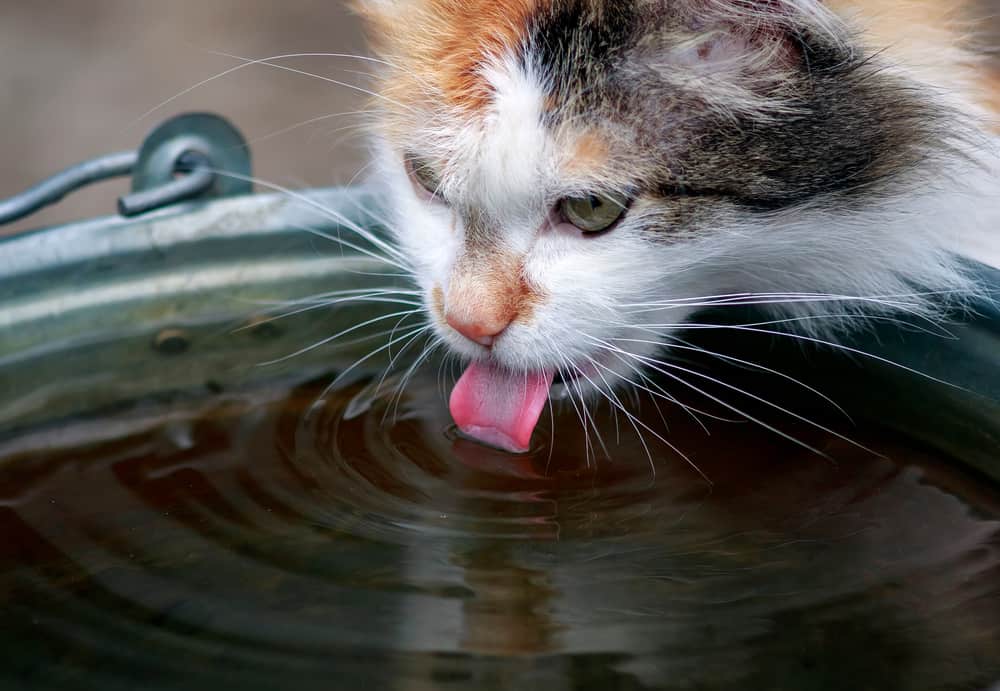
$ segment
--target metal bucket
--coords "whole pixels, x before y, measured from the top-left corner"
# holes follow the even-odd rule
[[[406,279],[387,275],[385,265],[367,254],[373,247],[353,229],[355,223],[377,236],[383,233],[373,212],[379,201],[364,187],[256,194],[233,188],[130,217],[119,215],[39,230],[0,241],[0,439],[68,417],[95,416],[134,401],[175,392],[216,391],[273,378],[307,378],[346,367],[372,350],[374,327],[358,325],[392,309],[370,303],[346,304],[317,318],[311,310],[276,321],[266,321],[267,305],[343,289],[375,288]],[[986,302],[948,327],[954,338],[884,324],[848,345],[856,351],[802,348],[802,342],[770,343],[764,357],[837,399],[852,415],[874,418],[971,465],[995,480],[1000,480],[1000,314],[995,303]],[[356,329],[351,337],[283,359],[344,329]],[[976,269],[1000,299],[1000,271],[983,266]],[[158,133],[150,140],[179,154],[175,140]],[[377,370],[385,361],[373,358],[364,366]]]
[[[733,679],[749,679],[746,688],[845,689],[862,678],[870,687],[899,688],[937,664],[931,679],[996,678],[995,512],[980,512],[1000,475],[1000,313],[987,303],[948,326],[952,338],[887,322],[842,349],[737,330],[700,330],[691,335],[823,391],[856,419],[877,420],[979,472],[900,471],[891,463],[804,464],[801,474],[732,445],[717,455],[731,474],[717,495],[680,461],[651,484],[644,458],[609,469],[606,494],[590,473],[518,470],[517,459],[442,435],[447,409],[426,404],[432,421],[376,454],[359,453],[368,432],[392,429],[381,415],[350,417],[346,400],[328,408],[313,403],[315,392],[356,363],[359,379],[380,371],[401,353],[383,349],[402,305],[349,300],[327,307],[309,296],[407,283],[377,258],[379,199],[363,187],[262,194],[206,187],[206,174],[180,196],[163,175],[144,191],[171,203],[125,205],[126,214],[49,228],[0,241],[0,460],[9,491],[0,497],[4,525],[3,642],[9,662],[0,678],[21,688],[150,688],[509,688],[659,688],[675,679],[685,688],[731,688]],[[192,435],[192,419],[236,401],[242,441],[232,446],[213,424]],[[267,412],[269,395],[282,401],[296,387],[308,392],[285,426]],[[724,311],[710,318],[747,324],[761,315]],[[433,448],[447,449],[452,465],[426,462]],[[762,378],[760,392],[777,397],[780,378]],[[981,267],[984,281],[1000,289],[1000,272]],[[954,474],[962,491],[941,491]]]

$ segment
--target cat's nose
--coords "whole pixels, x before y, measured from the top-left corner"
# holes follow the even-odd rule
[[[505,330],[510,323],[510,319],[496,315],[480,318],[469,318],[456,314],[449,310],[445,314],[446,321],[453,329],[468,339],[488,348],[492,346],[496,337]]]

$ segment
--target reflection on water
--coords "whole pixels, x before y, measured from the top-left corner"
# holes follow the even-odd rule
[[[1000,677],[1000,514],[997,492],[984,490],[924,452],[853,426],[851,436],[877,449],[886,459],[805,425],[788,431],[830,456],[816,456],[750,424],[707,422],[711,435],[678,410],[666,411],[672,439],[713,483],[664,447],[651,443],[653,464],[631,428],[606,410],[594,413],[606,450],[584,436],[571,406],[541,425],[533,453],[513,458],[452,435],[436,381],[415,382],[396,410],[384,402],[348,420],[342,414],[360,387],[314,404],[322,385],[147,405],[108,421],[80,421],[0,443],[0,644],[5,652],[0,681],[2,688],[465,689],[983,689]],[[659,413],[647,404],[641,411],[649,425],[663,428]]]

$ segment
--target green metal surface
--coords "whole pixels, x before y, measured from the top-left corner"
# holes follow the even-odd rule
[[[353,361],[372,347],[351,339],[272,365],[264,365],[388,309],[370,304],[302,314],[249,329],[240,329],[273,309],[274,304],[341,289],[376,287],[407,280],[386,275],[386,265],[329,239],[339,237],[369,247],[350,227],[356,223],[377,234],[382,232],[374,214],[379,202],[365,188],[306,190],[296,197],[274,194],[185,203],[133,219],[111,217],[40,230],[0,242],[0,439],[16,430],[166,392],[229,386],[278,376],[309,377]],[[771,343],[760,356],[810,381],[856,412],[882,421],[970,463],[994,479],[1000,479],[1000,311],[985,301],[976,314],[950,326],[954,339],[882,326],[851,345],[902,366],[877,359],[802,347],[802,343]],[[982,267],[983,280],[1000,291],[1000,272]],[[181,330],[181,337],[170,341],[170,330]]]
[[[366,333],[361,330],[336,348],[317,349],[285,363],[263,365],[373,315],[371,306],[326,311],[320,318],[314,311],[245,329],[274,313],[276,304],[337,290],[389,285],[405,279],[386,276],[386,265],[315,234],[342,234],[360,248],[366,245],[347,227],[356,222],[378,230],[363,210],[373,202],[364,189],[308,191],[298,200],[275,194],[179,205],[132,220],[112,217],[47,229],[0,241],[0,439],[18,428],[166,392],[230,386],[267,377],[310,376],[356,358],[372,345],[355,343]],[[179,329],[187,342],[182,352],[156,346],[159,333]]]

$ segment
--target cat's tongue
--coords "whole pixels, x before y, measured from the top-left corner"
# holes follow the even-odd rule
[[[466,435],[485,443],[512,452],[523,452],[528,449],[531,435],[543,410],[554,375],[554,371],[528,372],[509,372],[488,363],[473,362],[466,370],[456,385],[450,397],[450,411],[455,422]]]

